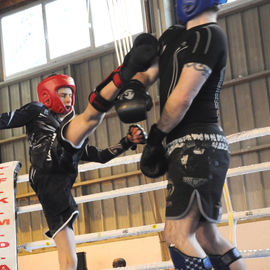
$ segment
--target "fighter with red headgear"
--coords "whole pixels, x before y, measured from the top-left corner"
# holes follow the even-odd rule
[[[66,75],[60,74],[56,74],[48,77],[39,83],[38,86],[37,90],[39,101],[52,111],[58,114],[65,114],[71,111],[73,106],[74,106],[75,100],[76,85],[72,77]],[[58,94],[59,89],[65,87],[70,88],[72,92],[71,97],[71,102],[70,106],[66,107],[62,100],[60,98]]]
[[[43,208],[49,229],[47,236],[52,237],[56,243],[61,270],[77,270],[77,261],[74,233],[72,227],[74,221],[78,214],[77,206],[71,193],[71,189],[78,173],[78,160],[92,161],[105,163],[130,148],[134,150],[137,144],[144,143],[146,138],[144,130],[138,125],[134,124],[129,126],[128,133],[117,145],[102,150],[87,144],[89,135],[94,131],[101,122],[106,112],[112,108],[123,90],[128,88],[129,82],[137,72],[145,71],[151,64],[157,53],[157,40],[149,34],[143,33],[136,38],[133,47],[124,59],[123,65],[117,68],[89,94],[89,103],[81,114],[74,116],[73,108],[75,101],[76,86],[72,77],[61,74],[55,74],[46,78],[38,84],[38,97],[40,102],[32,102],[12,112],[0,114],[0,129],[12,128],[25,126],[30,148],[30,157],[31,165],[29,175],[30,184],[36,193]],[[141,93],[134,96],[140,97],[140,108],[145,112],[145,107],[150,108],[152,99],[146,94]],[[135,91],[141,91],[136,83]],[[141,113],[140,117],[145,117],[145,113]]]
[[[128,149],[136,149],[136,145],[145,142],[146,135],[143,129],[138,125],[129,125],[128,134],[115,145],[102,150],[88,144],[88,134],[94,131],[102,119],[106,110],[114,104],[115,98],[120,91],[113,82],[99,89],[99,97],[91,101],[83,113],[74,118],[74,107],[76,88],[75,83],[72,77],[61,74],[54,74],[41,81],[37,87],[39,102],[31,102],[12,112],[0,114],[0,129],[12,128],[26,126],[26,131],[29,143],[29,150],[31,165],[29,175],[30,184],[36,193],[43,209],[49,228],[45,235],[54,239],[58,250],[60,269],[76,270],[76,256],[75,241],[73,229],[73,223],[78,215],[77,205],[70,191],[78,173],[78,164],[80,160],[104,163],[121,154]],[[106,108],[99,103],[100,100],[110,105]]]

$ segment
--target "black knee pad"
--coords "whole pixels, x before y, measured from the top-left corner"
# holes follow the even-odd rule
[[[242,257],[240,253],[236,247],[234,247],[223,255],[209,255],[209,258],[211,262],[214,269],[217,270],[230,270],[229,265],[231,264]]]
[[[183,254],[183,253],[173,246],[170,246],[169,249],[171,258],[173,262],[175,268],[181,270],[186,270],[190,269],[199,270],[208,270],[212,269],[212,266],[210,261],[208,257],[203,258],[193,257]]]

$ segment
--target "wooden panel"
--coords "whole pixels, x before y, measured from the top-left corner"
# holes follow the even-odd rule
[[[146,208],[143,208],[142,201],[143,194],[135,194],[137,195],[132,195],[128,196],[129,209],[130,213],[130,225],[131,227],[140,226],[143,224],[147,224],[144,218]],[[139,179],[137,178],[139,177],[132,176],[134,177],[129,177],[128,182],[128,186],[137,186],[141,184]]]
[[[125,196],[118,198],[114,199],[114,204],[116,217],[116,227],[119,228],[126,228],[130,227],[130,221],[128,205],[128,200],[127,196]],[[129,125],[122,125],[119,120],[118,117],[113,117],[115,118],[111,118],[107,121],[109,145],[114,145],[119,142],[119,140],[123,137],[127,135]],[[117,180],[113,180],[113,189],[117,189],[127,187],[127,180],[125,179],[121,179]],[[126,170],[126,166],[116,166],[112,168],[112,175],[124,173]],[[126,152],[125,155],[127,154]]]
[[[128,196],[121,196],[123,197],[116,198],[115,201],[116,221],[116,228],[128,228],[131,226],[130,221],[130,217],[128,201]],[[113,189],[118,189],[127,187],[127,179],[123,178],[124,179],[115,180],[113,183]]]
[[[264,42],[270,37],[265,37],[263,29],[267,30],[267,24],[269,27],[269,5],[265,5],[265,9],[261,7],[258,14],[258,9],[254,7],[238,13],[225,16],[226,24],[222,24],[223,29],[227,32],[229,43],[229,70],[227,67],[226,79],[231,79],[240,77],[262,71],[266,67],[265,51],[269,50],[268,45]],[[250,84],[244,84],[236,87],[235,92],[235,97],[229,98],[228,88],[221,92],[221,122],[227,135],[239,131],[247,130],[258,127],[269,125],[269,92],[268,88],[263,79],[250,82]],[[268,186],[261,174],[254,174],[234,178],[229,180],[229,184],[234,210],[242,210],[252,208],[264,207],[266,203],[265,185]],[[257,153],[250,153],[242,156],[240,155],[232,157],[231,162],[231,167],[233,167],[260,162],[261,158]],[[231,145],[231,151],[235,150],[239,148],[246,148],[261,144],[268,142],[269,138],[266,137],[255,140],[249,140],[239,144],[235,144]]]
[[[30,80],[31,97],[31,101],[38,101],[37,90],[38,83],[42,80],[38,77],[36,78],[34,78]],[[27,102],[29,102],[28,100]]]
[[[101,62],[100,58],[98,58],[91,60],[89,63],[89,72],[90,84],[91,88],[88,90],[93,91],[99,83],[101,83],[102,80],[106,78],[104,77],[103,76],[101,66]]]
[[[1,89],[0,94],[0,99],[1,105],[0,107],[1,113],[11,111],[11,108],[9,102],[10,98],[9,97],[9,91],[8,87],[5,87]],[[13,146],[11,143],[7,143],[9,144],[1,145],[1,158],[2,162],[14,160],[13,151]],[[8,138],[12,137],[13,135],[12,130],[8,129],[6,130],[1,130],[1,139]]]
[[[110,230],[112,230],[116,228],[116,213],[114,201],[113,199],[107,199],[102,201],[102,207],[104,219],[104,229],[105,231]],[[112,189],[112,183],[110,182],[106,182],[102,184],[102,192],[111,191]]]
[[[260,118],[260,123],[263,127],[265,123],[265,125],[270,127],[269,120],[270,122],[269,115],[270,115],[269,111],[267,116],[266,112],[267,114],[267,109],[269,110],[270,106],[269,104],[270,102],[270,78],[268,78],[265,83],[266,83],[265,87],[268,88],[263,91],[256,88],[258,92],[259,91],[260,91],[260,95],[262,94],[263,98],[261,100],[256,96],[254,104],[261,105],[265,114],[258,115],[257,119]],[[265,207],[268,207],[270,204],[270,180],[269,182],[270,176],[270,171],[266,171],[261,174],[262,176],[262,183],[264,190],[264,196],[266,201],[265,203]],[[268,150],[261,151],[260,154],[260,162],[268,162],[270,158],[270,149],[266,149]],[[269,141],[270,139],[268,135],[267,137],[259,139],[260,143]],[[268,108],[264,105],[266,101],[268,104]],[[267,6],[269,10],[270,5],[267,5]],[[258,114],[260,110],[258,107]],[[270,18],[269,16],[268,19]]]
[[[260,26],[260,30],[261,38],[263,45],[263,54],[265,62],[264,63],[266,69],[270,69],[270,29],[269,25],[270,11],[270,3],[259,7]]]
[[[230,53],[228,52],[227,60],[227,64],[226,69],[224,81],[225,79],[225,81],[230,80],[232,79],[231,62]],[[224,17],[218,20],[219,27],[220,26],[222,28],[225,33],[227,33],[227,27],[226,23],[227,21],[226,17]],[[229,40],[229,37],[228,38]]]
[[[251,96],[252,104],[254,112],[254,116],[255,126],[258,127],[263,127],[270,126],[270,102],[268,93],[267,88],[267,81],[264,79],[258,79],[260,80],[255,80],[250,83],[251,87]],[[265,137],[258,138],[257,141],[261,144],[265,144],[270,142],[270,136],[263,136]]]
[[[257,8],[256,10],[255,8],[243,12],[242,19],[243,17],[243,25],[245,37],[245,44],[247,51],[247,62],[249,74],[252,73],[258,72],[264,69],[263,50],[262,51],[261,34]]]
[[[77,66],[76,65],[76,69],[74,69],[74,78],[76,85],[77,89],[76,96],[77,97],[76,104],[76,113],[81,113],[86,107],[88,103],[88,96],[90,92],[90,86],[89,77],[86,75],[89,74],[88,63],[89,62],[85,62],[81,64]],[[86,90],[89,89],[89,91]]]
[[[93,202],[84,204],[85,205],[85,209],[87,213],[85,223],[86,221],[86,232],[90,233],[91,232],[99,232],[104,230],[103,220],[102,203],[101,201],[97,201]],[[99,193],[101,192],[100,185],[101,184],[92,184],[88,189],[88,194],[94,194]]]
[[[22,82],[20,85],[21,103],[21,105],[24,105],[32,101],[32,97],[30,81],[29,80]],[[25,170],[20,169],[20,174],[24,174],[28,173],[30,167],[29,152],[29,147],[28,142],[25,138],[24,142],[25,156],[23,160],[24,160],[24,162]],[[26,133],[26,129],[24,126],[22,134],[24,134]]]
[[[32,240],[32,230],[31,225],[30,214],[28,213],[24,213],[26,214],[19,215],[17,219],[17,231],[18,243],[19,245],[27,242],[31,242]],[[29,205],[29,199],[22,199],[24,200],[20,200],[20,202],[18,206],[25,206]]]
[[[236,93],[237,107],[238,111],[239,123],[240,130],[249,130],[255,128],[254,118],[252,104],[251,97],[248,84],[244,84],[237,87]],[[258,181],[254,181],[254,175],[245,175],[245,183],[247,190],[248,196],[247,201],[247,205],[248,209],[260,208],[262,205],[261,197],[262,191],[261,187],[259,185]],[[256,153],[250,153],[243,156],[243,160],[245,165],[258,163],[258,157]],[[250,147],[256,145],[256,139],[251,139],[253,140],[248,140],[241,143],[242,147]]]
[[[16,8],[20,6],[25,5],[36,1],[38,0],[0,0],[0,13],[6,12],[8,10]]]
[[[265,65],[264,57],[263,44],[262,44],[264,32],[260,31],[260,22],[258,16],[258,9],[252,9],[252,10],[245,12],[243,16],[245,24],[244,23],[247,34],[246,39],[248,54],[249,72],[254,73],[263,70]],[[250,83],[251,91],[251,96],[253,111],[254,127],[264,127],[270,124],[269,111],[269,99],[267,95],[267,87],[263,78]],[[252,184],[251,188],[248,188],[247,192],[251,202],[250,207],[251,209],[265,207],[267,206],[267,198],[269,195],[265,189],[268,185],[267,179],[264,177],[268,175],[263,173],[262,174],[258,173],[249,176]],[[261,156],[253,152],[247,159],[247,162],[252,163],[257,163],[261,162]],[[267,136],[256,140],[258,144],[268,143],[270,138]]]
[[[264,192],[263,197],[265,201],[265,203],[264,207],[269,207],[270,205],[270,195],[269,197],[270,191],[270,180],[269,182],[270,176],[270,171],[266,171],[262,173],[261,173],[263,192]],[[260,153],[260,162],[269,162],[270,152],[270,150],[265,150]]]
[[[11,106],[11,110],[19,109],[22,105],[20,99],[20,91],[19,86],[18,84],[10,86],[10,92],[9,90],[10,96]],[[26,155],[25,150],[25,146],[23,141],[17,141],[13,143],[15,155],[15,159],[19,161],[25,161],[27,153]],[[13,133],[13,136],[18,136],[23,134],[23,127],[18,128],[12,129]],[[22,184],[17,192],[23,192],[23,193],[28,191],[27,184]],[[21,166],[20,172],[25,173],[27,173],[26,166],[25,162],[22,162],[22,168]]]
[[[229,54],[231,66],[231,70],[232,76],[233,78],[242,77],[248,74],[247,65],[245,42],[244,38],[242,25],[241,14],[234,14],[236,15],[231,15],[227,20],[227,28],[228,44]]]
[[[42,226],[41,211],[37,211],[29,214],[24,214],[19,217],[21,222],[25,223],[27,225],[28,223],[31,227],[29,238],[28,240],[35,241],[40,240],[44,231]],[[20,169],[20,174],[27,174],[30,167],[29,155],[28,153],[29,149],[28,142],[25,140],[21,142],[21,146],[24,150],[20,157],[20,153],[16,154],[16,158],[22,162],[23,166],[21,170]],[[28,103],[32,101],[32,96],[30,82],[29,80],[20,83],[21,104],[17,104],[19,107]],[[32,192],[29,183],[20,183],[17,190],[19,194],[26,192]],[[28,199],[25,205],[38,203],[37,197],[32,197]],[[21,128],[21,132],[16,135],[25,134],[25,127]]]
[[[232,88],[227,88],[221,92],[221,105],[220,103],[221,119],[222,125],[224,129],[225,134],[227,135],[235,133],[239,131],[238,122],[236,116],[236,112],[235,95],[234,88],[230,87]],[[228,185],[234,210],[238,211],[246,209],[246,198],[243,198],[243,194],[245,194],[244,181],[244,176],[237,176],[232,179],[228,179]],[[237,156],[238,157],[231,157],[230,167],[232,168],[241,166],[242,164],[241,157]],[[241,148],[239,143],[235,143],[229,146],[231,151]],[[223,211],[226,208],[224,207]]]
[[[86,233],[85,216],[85,209],[83,205],[84,204],[79,204],[78,207],[79,215],[74,224],[74,231],[76,235],[79,234],[84,234]],[[80,187],[72,190],[72,193],[74,198],[82,196],[81,188]],[[79,176],[77,179],[78,182],[78,178],[80,178]],[[80,183],[80,180],[79,181]]]
[[[41,239],[45,230],[46,230],[44,227],[45,224],[46,227],[46,223],[44,224],[44,221],[42,219],[42,213],[41,211],[37,211],[30,214],[25,214],[19,216],[20,219],[23,223],[24,219],[24,216],[26,215],[30,218],[24,222],[26,222],[26,224],[30,224],[31,228],[30,230],[31,232],[31,241],[37,241]],[[31,197],[30,200],[30,204],[35,204],[39,203],[37,197]]]

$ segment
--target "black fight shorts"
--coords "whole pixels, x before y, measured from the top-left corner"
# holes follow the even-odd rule
[[[229,164],[230,157],[227,140],[221,128],[216,124],[200,124],[184,129],[180,137],[174,140],[167,145],[167,153],[169,161],[168,172],[167,200],[166,205],[166,219],[170,219],[174,220],[183,218],[188,213],[193,202],[196,198],[202,218],[210,222],[218,222],[222,214],[221,197],[224,183]]]
[[[77,205],[71,193],[72,186],[76,179],[79,156],[80,150],[74,149],[74,152],[67,151],[59,141],[59,137],[56,137],[50,149],[49,158],[44,163],[42,168],[31,167],[29,175],[31,186],[36,193],[43,209],[49,229],[46,233],[47,236],[54,238],[56,234],[66,226],[73,228],[73,224],[79,212],[78,213]]]
[[[73,224],[77,217],[79,212],[78,213],[77,205],[72,195],[71,190],[72,185],[75,180],[70,175],[58,173],[45,173],[39,170],[37,170],[31,167],[30,172],[30,182],[32,187],[36,193],[40,202],[42,206],[43,210],[49,229],[45,234],[49,237],[54,238],[57,233],[66,226],[73,228]]]

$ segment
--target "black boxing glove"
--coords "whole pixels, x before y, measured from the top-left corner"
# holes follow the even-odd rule
[[[158,40],[150,34],[146,33],[142,33],[134,40],[134,44],[132,48],[129,53],[125,56],[123,64],[119,71],[119,77],[123,84],[127,83],[137,72],[142,72],[147,70],[151,65],[154,59],[158,54]]]
[[[119,88],[123,87],[136,73],[147,70],[151,65],[154,59],[158,54],[158,40],[150,34],[146,33],[141,33],[134,41],[133,46],[129,52],[124,58],[123,64],[118,67],[104,80],[96,87],[95,91],[100,92],[109,82],[113,81],[115,85]]]
[[[121,121],[125,123],[133,123],[145,120],[147,119],[147,112],[151,109],[153,104],[152,99],[145,87],[140,81],[136,80],[132,80],[121,89],[121,93],[118,97],[115,103],[115,109]]]
[[[147,177],[156,178],[161,176],[165,174],[167,170],[168,166],[168,164],[166,156],[166,151],[163,145],[162,144],[162,140],[166,137],[167,133],[162,132],[157,126],[155,123],[151,128],[148,137],[146,145],[143,150],[140,162],[140,168],[143,174],[147,176]]]

